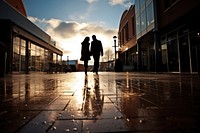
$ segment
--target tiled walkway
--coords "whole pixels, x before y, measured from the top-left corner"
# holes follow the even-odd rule
[[[100,72],[98,76],[90,72],[86,78],[83,72],[79,72],[75,73],[55,74],[46,74],[38,73],[26,75],[17,75],[7,76],[4,78],[0,78],[0,133],[11,133],[15,132],[26,133],[44,133],[81,132],[79,133],[96,132],[129,132],[172,133],[176,132],[180,133],[184,132],[195,133],[200,131],[200,77],[196,75],[164,74],[146,73],[128,73]]]

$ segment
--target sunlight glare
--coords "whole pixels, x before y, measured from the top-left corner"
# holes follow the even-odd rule
[[[75,95],[77,103],[78,108],[80,109],[82,106],[83,100],[83,96],[84,82],[84,78],[85,80],[84,75],[83,73],[79,73],[81,74],[77,76],[80,76],[78,77],[80,80],[79,79],[77,83],[76,81],[76,85],[75,83],[74,88],[77,88]]]

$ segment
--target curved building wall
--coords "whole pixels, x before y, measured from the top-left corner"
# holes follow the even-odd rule
[[[22,0],[3,0],[6,1],[8,3],[19,12],[25,16],[27,16],[27,14],[23,3]]]
[[[133,5],[132,5],[128,11],[126,10],[122,15],[120,22],[119,30],[118,34],[119,40],[119,44],[122,51],[123,52],[128,49],[129,49],[135,45],[136,43],[136,35],[135,18],[135,11],[134,13],[135,9]]]
[[[120,60],[122,61],[124,66],[123,67],[124,71],[131,71],[136,68],[133,68],[133,64],[137,61],[136,49],[137,51],[136,40],[136,34],[135,17],[135,8],[133,5],[128,9],[130,10],[125,10],[121,17],[120,22],[118,34],[118,39],[120,48],[119,55]]]

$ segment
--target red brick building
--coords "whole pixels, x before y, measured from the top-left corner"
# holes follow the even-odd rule
[[[27,16],[25,8],[22,0],[3,0],[6,2],[12,6],[12,7],[16,9],[16,11],[17,11],[24,15],[25,16]]]
[[[122,15],[120,21],[118,36],[119,43],[118,41],[119,47],[119,53],[120,51],[119,57],[121,61],[122,61],[124,65],[124,69],[126,70],[126,69],[130,70],[135,68],[132,67],[134,62],[135,61],[137,60],[136,53],[137,49],[136,44],[136,33],[135,16],[135,7],[133,5],[128,9],[130,10],[125,10]]]

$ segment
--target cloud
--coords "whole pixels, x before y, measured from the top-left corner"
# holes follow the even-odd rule
[[[113,41],[113,36],[118,34],[117,33],[118,29],[112,29],[104,27],[100,25],[98,25],[87,23],[80,23],[73,21],[63,21],[58,19],[54,19],[54,18],[48,20],[35,18],[33,17],[28,17],[32,22],[36,24],[48,34],[52,37],[52,39],[56,41],[56,45],[63,50],[64,54],[64,58],[65,60],[66,56],[70,56],[70,59],[80,59],[81,43],[86,36],[87,36],[91,37],[94,33],[97,37],[97,39],[101,40],[103,45],[104,49],[112,49]]]
[[[76,29],[78,26],[78,24],[73,22],[66,22],[68,23],[64,22],[61,22],[57,27],[53,29],[56,34],[64,38],[69,38],[75,36],[73,35],[77,33]]]
[[[89,4],[99,1],[97,0],[86,0]]]
[[[130,5],[131,5],[136,1],[134,0],[109,0],[109,4],[113,6],[116,5],[121,5],[126,7],[130,7]],[[90,4],[91,4],[98,1],[99,0],[85,0]]]
[[[109,0],[109,4],[113,6],[116,5],[121,5],[125,7],[130,7],[134,2],[134,0]]]

